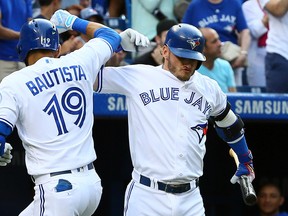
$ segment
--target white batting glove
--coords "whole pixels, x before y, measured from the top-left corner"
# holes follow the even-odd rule
[[[148,46],[150,43],[149,39],[147,37],[140,33],[130,28],[129,28],[124,31],[120,33],[121,39],[121,46],[125,52],[126,51],[135,52],[136,50],[136,46],[144,47],[148,47]]]
[[[9,143],[5,143],[4,153],[0,158],[0,166],[5,166],[10,163],[13,156],[12,157],[11,150],[13,149],[11,145]]]
[[[60,10],[62,9],[58,10],[52,15],[52,16],[50,20],[53,24],[54,23],[57,28],[59,34],[60,34],[66,31],[71,30],[72,30],[72,26],[77,17],[77,16],[70,14],[68,11],[64,10]]]

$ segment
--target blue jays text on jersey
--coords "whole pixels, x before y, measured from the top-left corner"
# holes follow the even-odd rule
[[[69,66],[61,67],[47,71],[39,76],[35,77],[34,80],[33,80],[26,82],[26,85],[30,91],[33,95],[34,96],[45,90],[61,83],[83,80],[87,80],[85,73],[80,65],[73,65]]]
[[[203,27],[207,26],[212,23],[225,22],[232,24],[230,25],[235,25],[236,19],[236,17],[228,14],[226,15],[227,14],[222,14],[221,17],[217,16],[218,15],[213,15],[206,17],[199,21],[199,26]]]
[[[161,88],[158,90],[151,89],[149,92],[143,92],[139,94],[140,97],[144,105],[145,106],[152,102],[153,103],[162,100],[162,101],[171,100],[179,101],[179,88],[171,87],[167,87],[165,88]],[[205,99],[202,95],[198,96],[197,97],[196,92],[191,91],[190,97],[184,99],[184,102],[198,108],[205,116],[209,115],[212,110],[211,109],[211,105]]]

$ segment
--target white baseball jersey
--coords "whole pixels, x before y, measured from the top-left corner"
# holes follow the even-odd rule
[[[133,65],[122,67],[106,67],[99,75],[98,92],[103,93],[116,93],[126,95],[128,111],[130,151],[134,168],[141,174],[163,181],[176,182],[188,182],[203,174],[203,159],[206,151],[205,144],[209,116],[217,116],[224,110],[227,104],[227,98],[214,80],[202,75],[196,71],[189,81],[184,82],[179,80],[170,72],[162,69],[161,66],[156,67],[145,65]]]
[[[92,136],[93,116],[93,85],[100,67],[112,56],[112,50],[109,44],[102,39],[96,38],[91,40],[81,49],[60,58],[42,58],[33,65],[29,66],[6,77],[2,82],[0,86],[0,120],[8,124],[13,128],[16,126],[26,152],[25,159],[29,175],[38,175],[58,171],[74,169],[85,165],[95,160],[96,158]]]

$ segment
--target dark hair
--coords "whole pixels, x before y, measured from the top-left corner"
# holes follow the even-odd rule
[[[157,35],[160,36],[162,32],[167,31],[173,26],[177,24],[178,24],[178,22],[174,20],[170,19],[165,19],[161,21],[157,24],[156,31],[157,29]]]
[[[258,195],[262,190],[263,188],[268,187],[272,187],[276,188],[281,196],[284,196],[283,192],[280,187],[279,184],[273,181],[265,181],[261,183],[260,184],[258,190]]]
[[[53,0],[38,0],[40,6],[47,6],[51,4]]]

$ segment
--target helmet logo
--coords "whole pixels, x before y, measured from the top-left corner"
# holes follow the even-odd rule
[[[52,39],[41,36],[40,40],[42,41],[40,42],[43,47],[50,47],[51,46],[50,41]]]
[[[193,50],[198,46],[200,45],[200,38],[193,38],[195,39],[190,39],[186,41],[191,45],[192,50]]]

